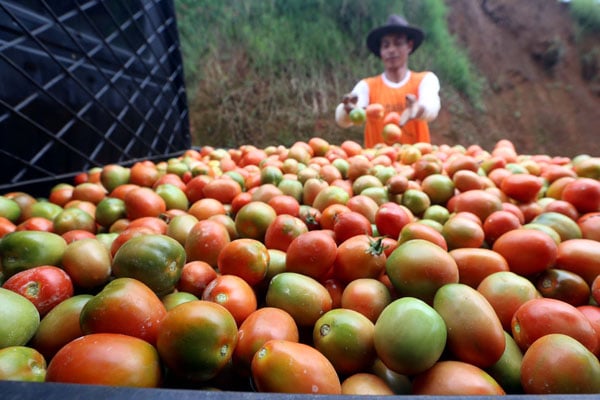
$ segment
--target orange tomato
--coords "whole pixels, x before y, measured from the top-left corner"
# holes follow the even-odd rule
[[[143,217],[157,217],[166,211],[166,203],[155,191],[147,187],[140,187],[133,189],[126,194],[124,199],[127,217],[131,220]]]
[[[481,281],[491,274],[502,271],[509,271],[509,267],[507,262],[500,254],[489,249],[481,248],[458,248],[450,251],[449,254],[453,257],[457,264],[459,272],[459,282],[467,285],[473,288],[477,288]]]
[[[580,276],[591,286],[596,278],[600,273],[600,242],[588,239],[576,239],[565,240],[560,243],[557,248],[557,257],[554,267],[572,272]]]
[[[541,272],[554,265],[557,258],[558,251],[556,242],[546,233],[536,230],[520,228],[505,233],[496,240],[493,245],[492,250],[500,254],[507,262],[511,271],[524,276],[531,276]]]
[[[286,271],[300,273],[316,279],[323,277],[333,266],[337,253],[337,245],[333,237],[322,230],[315,230],[302,233],[293,240],[288,247],[286,255]]]
[[[179,291],[190,293],[200,298],[202,295],[207,285],[217,277],[217,271],[209,264],[203,261],[190,261],[183,265],[181,276],[175,288]]]
[[[270,257],[266,246],[261,242],[255,239],[245,238],[240,238],[225,244],[221,249],[218,255],[217,262],[218,269],[221,274],[231,274],[241,278],[251,286],[255,286],[263,280],[267,273]]]
[[[240,326],[247,317],[257,309],[257,301],[256,296],[251,286],[243,279],[235,275],[219,275],[208,284],[202,294],[202,300],[211,301],[220,305],[227,309],[235,319],[237,326]]]
[[[412,394],[416,395],[433,396],[442,396],[446,395],[457,396],[475,395],[484,396],[491,396],[506,395],[504,390],[486,371],[471,364],[459,361],[448,360],[439,362],[430,369],[416,376],[413,381]]]
[[[305,344],[291,341],[274,339],[266,342],[256,353],[251,364],[252,377],[258,391],[263,392],[318,394],[341,394],[341,383],[335,369],[329,360],[315,348]],[[273,371],[281,371],[277,374],[273,374]]]

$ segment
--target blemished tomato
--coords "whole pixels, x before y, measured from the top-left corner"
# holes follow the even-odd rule
[[[181,276],[176,285],[176,290],[190,293],[198,297],[201,297],[203,292],[208,284],[218,276],[217,271],[209,264],[203,261],[191,261],[184,264]]]
[[[598,354],[599,346],[599,339],[590,321],[575,307],[563,301],[547,298],[531,299],[518,308],[513,316],[511,324],[513,337],[521,349],[525,351],[538,339],[543,336],[554,333],[561,333],[572,337],[580,342],[594,354]]]
[[[251,286],[254,286],[261,282],[266,276],[268,268],[270,256],[267,247],[261,242],[255,239],[246,238],[242,238],[231,241],[222,248],[217,260],[218,269],[221,274],[232,274],[241,278]]]
[[[532,299],[542,297],[532,282],[526,278],[509,271],[500,271],[492,274],[484,278],[476,288],[487,300],[494,309],[503,326],[504,330],[511,332],[511,324],[512,318],[516,310],[523,304]]]
[[[363,373],[357,373],[350,376],[343,380],[342,385],[342,394],[353,395],[370,395],[374,396],[391,395],[395,394],[391,387],[380,377],[374,374],[362,372]]]
[[[287,214],[281,214],[276,217],[267,229],[265,233],[264,243],[268,249],[276,249],[286,251],[291,241],[301,234],[308,231],[307,225],[298,217]]]
[[[484,278],[496,272],[505,271],[509,271],[509,266],[505,259],[500,254],[489,249],[481,248],[459,248],[450,251],[449,254],[453,257],[457,264],[459,272],[459,282],[475,288],[479,285]]]
[[[2,287],[19,294],[31,301],[37,309],[41,317],[44,317],[51,309],[64,300],[72,296],[74,292],[73,284],[70,277],[63,269],[53,266],[40,266],[31,268],[13,275],[3,283]]]
[[[29,345],[38,351],[49,361],[57,351],[69,342],[83,335],[80,323],[80,314],[83,307],[94,296],[90,294],[77,294],[65,300],[54,307],[41,321],[38,328],[30,342]]]
[[[286,271],[291,272],[300,273],[316,279],[323,277],[333,266],[337,252],[337,246],[333,237],[322,230],[315,230],[306,232],[301,234],[292,241],[288,247],[286,254]]]
[[[471,287],[460,283],[443,285],[435,295],[433,306],[443,319],[447,328],[447,341],[449,350],[461,361],[483,368],[489,367],[497,362],[504,352],[505,346],[504,330],[500,321],[493,308],[483,295]]]
[[[287,271],[275,275],[270,281],[265,298],[265,302],[267,306],[279,308],[284,310],[292,316],[299,327],[313,326],[316,321],[325,313],[331,309],[333,301],[329,292],[320,282],[306,275]]]
[[[204,261],[216,269],[218,262],[218,258],[221,251],[231,240],[226,227],[222,224],[216,221],[208,219],[204,219],[197,222],[190,230],[184,246],[187,258],[187,262],[194,261]]]
[[[152,345],[141,339],[121,334],[111,333],[98,333],[80,337],[68,343],[57,352],[47,367],[46,382],[54,382],[135,387],[158,387],[161,381],[161,367],[158,353]]]
[[[7,381],[40,382],[45,381],[47,363],[43,355],[33,348],[24,346],[12,346],[0,349],[0,381]]]
[[[458,266],[450,254],[439,246],[423,239],[413,239],[401,244],[391,253],[386,262],[386,272],[397,293],[401,296],[413,296],[431,304],[436,291],[446,283],[457,283],[459,279]]]
[[[236,275],[219,275],[213,281],[209,282],[202,294],[202,300],[214,302],[226,308],[235,319],[237,326],[240,326],[247,317],[257,309],[257,298],[252,288],[247,281]]]
[[[179,376],[194,381],[207,381],[215,376],[231,361],[233,352],[238,340],[237,327],[234,318],[228,310],[217,303],[201,300],[197,300],[184,303],[168,311],[159,327],[157,343],[156,347],[164,364]]]
[[[347,309],[331,309],[317,320],[312,330],[313,346],[324,355],[332,363],[338,374],[345,375],[356,373],[364,370],[372,365],[376,356],[374,344],[374,323],[359,312]]]
[[[341,394],[341,382],[331,362],[321,353],[313,347],[306,344],[291,341],[274,339],[266,342],[254,355],[251,365],[252,379],[258,391],[263,392],[318,394]],[[281,371],[275,375],[273,371]]]
[[[447,335],[446,326],[441,316],[430,306],[421,300],[413,297],[403,297],[392,302],[384,309],[375,323],[374,342],[377,355],[389,369],[397,373],[410,375],[420,373],[432,367],[440,358],[446,345]]]
[[[110,282],[97,294],[85,304],[81,311],[80,318],[81,329],[84,334],[97,333],[119,333],[140,338],[154,345],[156,341],[158,326],[167,312],[164,305],[159,298],[150,288],[140,281],[129,278],[117,278]]]
[[[591,286],[595,278],[600,275],[600,242],[589,239],[573,239],[563,241],[558,245],[555,266],[557,268],[572,272],[580,276]]]
[[[127,277],[140,280],[160,296],[172,292],[180,277],[183,266],[186,261],[186,252],[179,242],[165,235],[147,234],[132,238],[122,245],[114,256],[112,263],[112,273],[116,278]]]
[[[412,395],[437,396],[449,395],[457,396],[475,395],[486,396],[496,396],[506,394],[503,388],[486,372],[482,369],[471,364],[459,361],[449,360],[437,362],[431,369],[415,376],[413,383]]]
[[[525,394],[585,394],[600,393],[600,363],[597,357],[578,341],[567,335],[557,333],[546,335],[534,341],[523,356],[521,371],[521,380]]]
[[[281,309],[272,307],[262,307],[253,312],[243,321],[238,330],[238,341],[233,354],[234,362],[240,363],[242,367],[249,370],[254,354],[268,341],[272,339],[286,340],[295,342],[299,342],[299,333],[298,328],[293,318],[285,311]]]
[[[363,278],[378,278],[385,270],[386,256],[384,251],[382,238],[376,239],[366,234],[359,234],[351,237],[342,242],[337,248],[335,260],[333,266],[333,276],[346,284],[356,279]]]
[[[518,228],[507,232],[502,235],[493,243],[492,250],[500,254],[507,261],[510,271],[525,276],[531,276],[541,272],[553,266],[557,258],[558,248],[556,243],[550,236],[543,232],[535,230],[522,228]]]
[[[563,301],[576,307],[588,303],[591,294],[590,287],[582,277],[572,272],[555,268],[551,268],[544,271],[536,277],[535,283],[538,290],[545,298],[552,298]]]

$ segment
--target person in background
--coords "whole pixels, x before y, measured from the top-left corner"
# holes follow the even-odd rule
[[[395,112],[400,117],[395,120],[402,128],[401,143],[411,144],[419,142],[431,143],[428,123],[436,118],[440,109],[440,100],[439,95],[440,85],[437,76],[431,71],[417,72],[408,69],[409,56],[423,43],[424,34],[421,29],[409,25],[403,17],[396,15],[390,15],[386,24],[373,30],[368,34],[366,42],[369,50],[383,61],[384,70],[382,74],[360,80],[349,94],[344,95],[342,102],[336,108],[335,117],[337,125],[345,129],[353,125],[349,115],[354,107],[366,108],[371,104],[381,104],[385,115]],[[384,142],[382,134],[384,122],[390,122],[381,116],[375,117],[367,113],[364,136],[364,145],[368,148]]]

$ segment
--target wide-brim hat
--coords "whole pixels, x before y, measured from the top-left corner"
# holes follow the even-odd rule
[[[395,15],[390,15],[387,20],[386,24],[372,30],[367,37],[367,46],[371,52],[380,58],[380,50],[381,40],[384,35],[391,33],[402,33],[406,34],[408,39],[413,41],[413,47],[410,53],[412,53],[422,44],[424,37],[424,33],[420,28],[410,25],[403,16]]]

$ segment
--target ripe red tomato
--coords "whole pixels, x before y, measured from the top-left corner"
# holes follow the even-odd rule
[[[33,303],[42,317],[58,304],[64,300],[72,296],[74,292],[73,284],[70,277],[63,269],[53,266],[39,266],[16,273],[3,283],[2,287],[17,293],[23,296]]]
[[[248,238],[241,238],[228,243],[222,248],[217,260],[218,269],[221,274],[230,274],[235,275],[241,278],[251,286],[255,286],[265,278],[267,273],[270,257],[267,247],[261,241]]]
[[[287,214],[281,214],[276,217],[266,230],[264,241],[264,243],[268,249],[276,249],[286,251],[290,243],[299,235],[308,231],[307,225],[298,217]]]
[[[144,340],[127,335],[112,333],[98,333],[80,337],[68,343],[53,357],[48,366],[46,377],[46,382],[55,382],[102,385],[136,387],[158,387],[161,381],[161,366],[158,354],[155,348]]]
[[[396,203],[388,202],[381,205],[378,209],[375,216],[375,224],[380,235],[386,235],[395,239],[399,237],[400,232],[404,226],[412,221],[413,217],[406,207],[403,207]]]
[[[216,268],[219,255],[221,251],[230,241],[230,237],[226,227],[222,224],[214,220],[206,219],[198,222],[191,228],[184,245],[187,257],[187,262],[194,261],[203,261]]]
[[[387,257],[383,251],[383,245],[382,238],[375,239],[368,235],[364,234],[360,234],[349,238],[340,244],[337,248],[336,256],[333,268],[333,276],[344,283],[348,283],[356,279],[363,278],[370,278],[377,279],[384,271]]]
[[[572,337],[580,342],[594,354],[598,354],[599,348],[599,339],[590,321],[575,307],[563,301],[549,298],[540,298],[527,301],[517,309],[513,316],[511,324],[513,337],[521,349],[525,350],[541,337],[553,333],[561,333]]]
[[[202,300],[210,301],[219,304],[228,310],[235,319],[237,326],[240,326],[249,315],[257,309],[257,298],[251,286],[243,279],[235,275],[219,275],[214,280],[209,283],[203,292],[202,296]]]
[[[541,272],[554,265],[557,258],[557,244],[550,236],[543,232],[530,229],[521,228],[509,231],[500,236],[494,243],[492,249],[504,257],[508,263],[510,270],[520,275],[527,276],[531,276]]]
[[[347,211],[349,212],[342,213],[334,220],[333,229],[337,244],[340,244],[352,237],[359,235],[372,235],[373,233],[371,223],[364,215],[354,211]]]
[[[517,201],[523,203],[528,203],[534,201],[537,197],[543,185],[543,180],[537,176],[525,173],[515,173],[505,177],[500,184],[500,188],[504,194]]]
[[[335,241],[332,236],[321,230],[307,232],[300,235],[291,242],[287,250],[286,261],[286,271],[291,272],[301,273],[316,279],[323,277],[330,269],[333,265],[337,254],[337,246]]]

